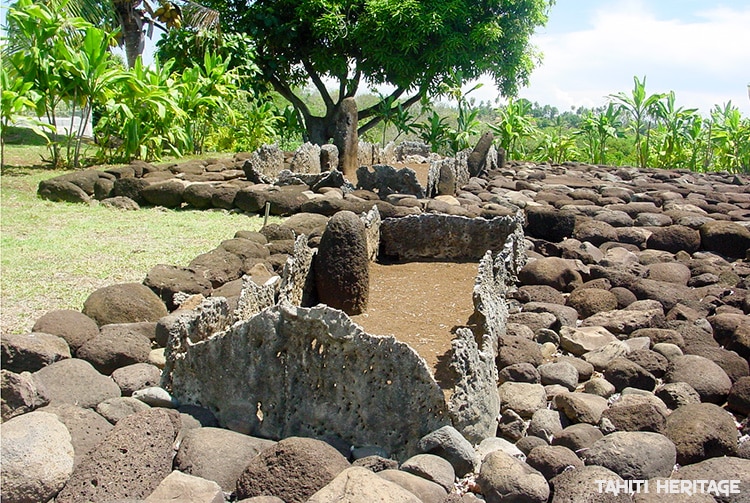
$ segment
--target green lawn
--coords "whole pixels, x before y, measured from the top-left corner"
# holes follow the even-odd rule
[[[151,208],[130,212],[102,207],[45,201],[36,196],[37,185],[41,180],[65,173],[34,168],[5,166],[0,177],[0,333],[14,333],[28,331],[38,317],[53,309],[80,309],[88,295],[99,287],[121,282],[141,282],[152,266],[159,264],[187,265],[195,256],[213,249],[223,240],[232,238],[237,230],[261,228],[263,218],[216,211],[179,211]]]

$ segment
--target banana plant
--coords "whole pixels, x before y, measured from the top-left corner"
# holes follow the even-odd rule
[[[522,99],[517,100],[510,98],[505,106],[497,109],[499,118],[496,124],[489,124],[490,129],[499,136],[498,144],[505,150],[508,159],[520,159],[526,154],[524,146],[525,141],[533,136],[535,128],[533,120],[530,116],[531,108],[531,104],[528,100]]]
[[[539,143],[535,149],[533,155],[534,159],[541,162],[547,162],[555,164],[559,164],[567,160],[575,159],[578,155],[574,135],[570,133],[564,133],[563,122],[562,118],[558,116],[555,121],[555,125],[549,132],[540,130],[537,135]]]
[[[589,162],[596,164],[607,164],[607,141],[621,136],[620,123],[620,118],[621,108],[615,106],[611,101],[606,107],[595,112],[588,111],[581,122],[579,129],[576,134],[582,138],[583,142]]]
[[[713,149],[713,162],[715,170],[725,170],[735,172],[750,172],[750,119],[742,117],[738,108],[729,101],[722,106],[716,105],[711,112],[712,129],[710,137]]]
[[[635,135],[635,142],[638,165],[643,168],[647,166],[649,159],[649,137],[651,126],[648,122],[655,111],[657,103],[665,96],[662,94],[658,94],[647,95],[645,89],[646,79],[645,75],[642,80],[634,75],[634,85],[633,89],[629,95],[623,92],[615,94],[609,95],[610,100],[619,105],[630,117],[631,121],[630,125]],[[646,138],[645,143],[643,139],[644,134]]]
[[[422,141],[430,146],[432,152],[442,152],[448,146],[450,127],[445,117],[441,117],[435,110],[430,110],[431,114],[423,121],[418,122],[414,124],[418,136]]]
[[[0,87],[1,91],[0,110],[0,123],[1,127],[0,136],[0,166],[4,166],[4,160],[5,134],[9,126],[22,116],[25,122],[29,122],[31,130],[49,142],[48,132],[52,132],[52,126],[33,117],[23,116],[25,112],[34,110],[36,102],[39,98],[34,90],[32,82],[25,82],[23,78],[17,76],[13,79],[3,65],[0,69]]]
[[[61,58],[59,62],[61,73],[66,82],[72,108],[71,116],[75,118],[78,108],[80,108],[80,119],[77,131],[73,129],[73,123],[67,134],[66,150],[66,158],[73,167],[80,167],[80,156],[85,127],[91,117],[93,106],[97,103],[103,104],[114,91],[115,87],[129,78],[125,70],[113,61],[109,48],[114,37],[103,30],[86,23],[81,30],[83,37],[82,43],[74,48],[66,44],[60,48],[59,54]]]
[[[659,122],[656,132],[658,140],[655,144],[655,159],[656,167],[669,168],[695,168],[690,166],[691,148],[696,139],[691,133],[694,130],[692,126],[696,121],[700,122],[700,117],[697,113],[697,109],[687,109],[675,106],[675,91],[669,91],[664,98],[656,103],[654,111],[655,116]]]

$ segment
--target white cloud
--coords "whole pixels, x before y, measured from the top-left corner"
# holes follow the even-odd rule
[[[741,9],[717,8],[688,12],[690,21],[658,18],[645,2],[640,0],[616,0],[600,3],[596,11],[590,14],[592,28],[567,33],[537,34],[533,41],[544,54],[543,64],[532,74],[530,86],[520,92],[520,96],[544,104],[551,104],[563,109],[573,106],[598,106],[605,103],[607,94],[632,90],[634,76],[647,77],[646,89],[648,93],[675,91],[679,106],[700,109],[701,113],[707,114],[712,106],[730,100],[750,117],[750,101],[747,89],[750,79],[750,7]],[[494,99],[496,94],[488,84],[477,99]]]

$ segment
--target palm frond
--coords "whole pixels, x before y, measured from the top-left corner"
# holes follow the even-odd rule
[[[218,30],[220,25],[219,20],[220,15],[218,11],[188,0],[182,0],[181,5],[183,21],[183,25],[199,29],[211,29]]]

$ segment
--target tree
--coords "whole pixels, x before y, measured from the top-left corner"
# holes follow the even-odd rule
[[[539,56],[529,42],[535,28],[546,23],[548,10],[553,0],[332,0],[206,0],[203,4],[220,12],[225,30],[247,33],[256,41],[258,56],[257,63],[266,82],[293,104],[303,117],[309,139],[316,144],[326,143],[331,136],[333,122],[343,99],[355,96],[361,84],[392,86],[393,90],[388,96],[407,108],[438,88],[451,73],[461,72],[468,81],[486,75],[491,77],[504,95],[514,95],[521,84],[526,83]],[[315,116],[295,90],[310,81],[320,93],[325,104],[324,116]],[[375,126],[383,117],[381,103],[359,110],[360,135]],[[330,93],[326,84],[333,82],[336,91]]]

